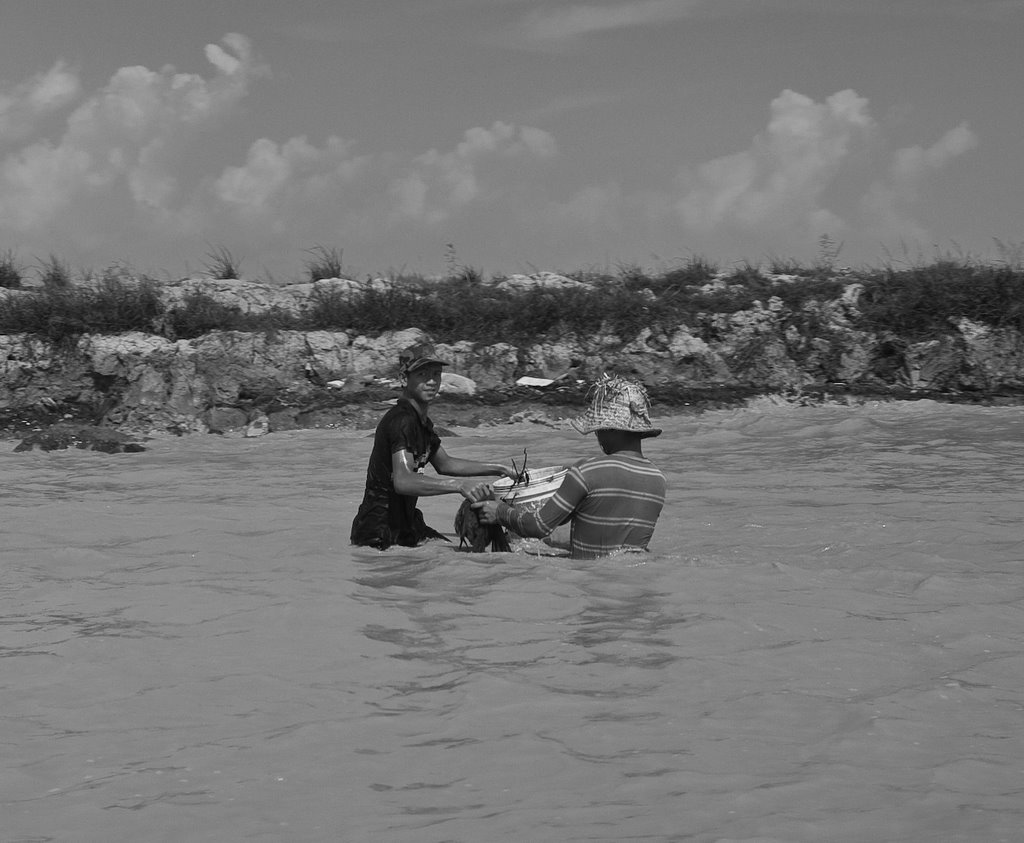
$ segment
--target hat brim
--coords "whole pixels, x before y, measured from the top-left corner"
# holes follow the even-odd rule
[[[449,365],[447,361],[435,358],[418,358],[404,367],[404,372],[409,373],[428,365],[438,365],[445,366]]]
[[[640,430],[623,427],[588,423],[577,419],[571,419],[570,424],[576,431],[584,435],[603,430],[616,430],[635,434],[642,438],[652,438],[658,436],[663,432],[662,428],[652,427]]]

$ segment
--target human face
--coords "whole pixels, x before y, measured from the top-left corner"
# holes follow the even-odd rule
[[[436,397],[440,389],[442,368],[441,364],[428,364],[418,368],[407,374],[406,379],[405,396],[421,405],[426,405]]]

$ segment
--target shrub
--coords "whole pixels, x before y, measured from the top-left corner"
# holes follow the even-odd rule
[[[342,329],[346,327],[350,320],[350,297],[337,290],[315,290],[311,296],[309,305],[304,313],[304,320],[308,327],[317,330]]]
[[[297,329],[304,327],[304,322],[289,312],[275,307],[264,313],[254,314],[244,313],[240,307],[219,302],[207,293],[197,291],[186,296],[181,305],[171,309],[163,317],[164,333],[174,338],[190,339],[215,331],[273,332],[278,330]]]
[[[98,281],[73,285],[66,265],[53,255],[41,265],[42,287],[6,298],[0,306],[0,332],[33,333],[58,341],[70,341],[84,333],[149,331],[176,338],[193,338],[215,330],[270,331],[285,329],[332,329],[372,335],[418,326],[438,342],[527,343],[571,333],[585,337],[607,332],[627,341],[646,328],[665,333],[683,325],[698,328],[705,339],[714,339],[724,322],[710,317],[737,312],[776,297],[784,303],[783,326],[795,329],[794,352],[812,354],[801,338],[829,339],[828,314],[807,302],[835,300],[852,277],[840,280],[822,271],[786,273],[798,277],[780,282],[762,274],[759,267],[746,262],[711,286],[706,282],[718,277],[716,267],[699,257],[659,275],[648,275],[636,265],[621,265],[616,273],[576,273],[585,286],[569,288],[536,288],[518,292],[483,283],[480,271],[457,264],[451,254],[452,272],[441,282],[410,274],[398,277],[389,287],[350,294],[318,289],[300,317],[278,308],[264,314],[247,314],[198,290],[170,311],[163,307],[156,282],[144,277],[136,281],[125,268],[111,267]],[[992,265],[945,259],[900,270],[890,268],[858,272],[856,279],[864,285],[855,326],[876,333],[891,332],[912,341],[955,331],[950,321],[962,316],[990,326],[1024,328],[1024,271],[1005,263]],[[316,246],[309,276],[340,273],[341,251]],[[0,284],[20,286],[22,273],[11,250],[0,255]],[[236,276],[238,264],[228,251],[212,252],[220,276]],[[840,248],[824,244],[823,265]]]
[[[870,330],[888,330],[912,339],[952,332],[951,318],[961,316],[996,327],[1013,327],[1024,331],[1024,274],[1005,266],[966,265],[961,262],[941,261],[928,266],[922,266],[900,271],[890,270],[866,280],[859,307],[861,323]]]
[[[85,318],[91,332],[116,333],[132,330],[151,331],[163,315],[164,307],[157,290],[157,282],[144,276],[136,283],[124,280],[118,275],[107,272],[99,281],[88,300],[89,309]]]
[[[315,282],[322,279],[341,278],[343,273],[342,258],[343,250],[337,249],[329,249],[319,245],[307,250],[313,257],[305,263],[310,282]]]
[[[94,287],[58,286],[51,284],[7,302],[0,312],[0,331],[37,334],[56,342],[69,342],[86,333],[115,334],[131,330],[152,331],[164,310],[153,281],[145,279],[137,283],[127,283],[115,276],[107,275]]]
[[[71,272],[67,265],[52,253],[47,260],[41,262],[39,270],[42,283],[45,288],[52,289],[67,289],[73,285]]]
[[[11,289],[20,289],[23,277],[23,270],[16,260],[13,250],[8,250],[0,254],[0,287]]]
[[[187,339],[196,337],[217,330],[243,330],[244,316],[240,307],[226,305],[216,300],[208,294],[196,291],[186,296],[181,305],[173,308],[166,315],[166,323],[170,332],[174,337]]]
[[[692,256],[685,265],[667,271],[663,276],[663,282],[667,285],[702,285],[713,279],[718,274],[718,266],[701,256]]]
[[[467,265],[461,267],[458,273],[455,277],[455,280],[465,282],[472,286],[478,286],[482,284],[484,279],[483,270]]]
[[[226,247],[219,247],[207,254],[207,260],[204,265],[210,278],[216,280],[236,280],[241,278],[240,263]]]
[[[823,301],[839,298],[847,284],[843,281],[830,278],[814,277],[803,277],[794,282],[774,284],[770,289],[770,294],[780,298],[786,306],[794,310],[801,308],[804,304],[811,300]]]
[[[652,279],[638,263],[622,263],[617,266],[617,279],[622,285],[633,289],[637,289],[651,286]]]

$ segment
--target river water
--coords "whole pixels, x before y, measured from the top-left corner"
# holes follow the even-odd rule
[[[922,841],[1021,841],[1024,836],[1024,410],[910,403],[800,408],[763,402],[747,408],[663,419],[665,434],[644,446],[668,477],[670,496],[648,555],[580,563],[533,544],[511,554],[468,554],[440,544],[385,553],[347,546],[349,524],[359,500],[370,443],[367,431],[298,431],[245,440],[212,436],[154,440],[142,454],[0,452],[0,838],[6,843],[147,841],[378,841],[408,843],[529,841]],[[595,438],[525,424],[457,431],[447,449],[458,456],[505,459],[527,450],[535,467],[594,453]],[[424,499],[428,523],[451,534],[457,498]]]

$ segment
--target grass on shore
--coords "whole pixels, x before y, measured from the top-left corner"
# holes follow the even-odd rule
[[[90,283],[74,284],[66,264],[52,254],[39,268],[41,286],[0,298],[0,334],[28,333],[66,344],[87,333],[113,334],[135,330],[177,339],[193,338],[213,331],[338,330],[373,336],[389,331],[419,326],[437,342],[469,341],[518,344],[567,335],[615,334],[627,342],[644,328],[669,333],[684,324],[708,341],[716,334],[709,316],[748,310],[775,297],[782,302],[784,318],[806,337],[820,327],[810,303],[837,299],[851,282],[863,285],[854,327],[873,332],[887,331],[911,340],[951,333],[953,319],[964,317],[989,326],[1024,329],[1024,270],[1017,265],[944,259],[914,266],[836,272],[830,259],[805,267],[791,261],[775,261],[766,269],[747,263],[724,275],[702,257],[653,275],[633,266],[622,266],[616,273],[580,272],[570,276],[586,284],[566,289],[535,288],[517,292],[484,282],[481,271],[452,263],[448,277],[432,282],[417,276],[398,276],[383,290],[371,286],[359,294],[316,293],[299,314],[281,310],[251,315],[197,291],[173,308],[165,306],[159,294],[159,281],[133,276],[122,266],[112,267]],[[306,268],[310,279],[341,276],[341,251],[315,247]],[[0,287],[19,289],[26,273],[10,251],[0,254]],[[238,262],[224,249],[210,253],[210,277],[237,277]]]

